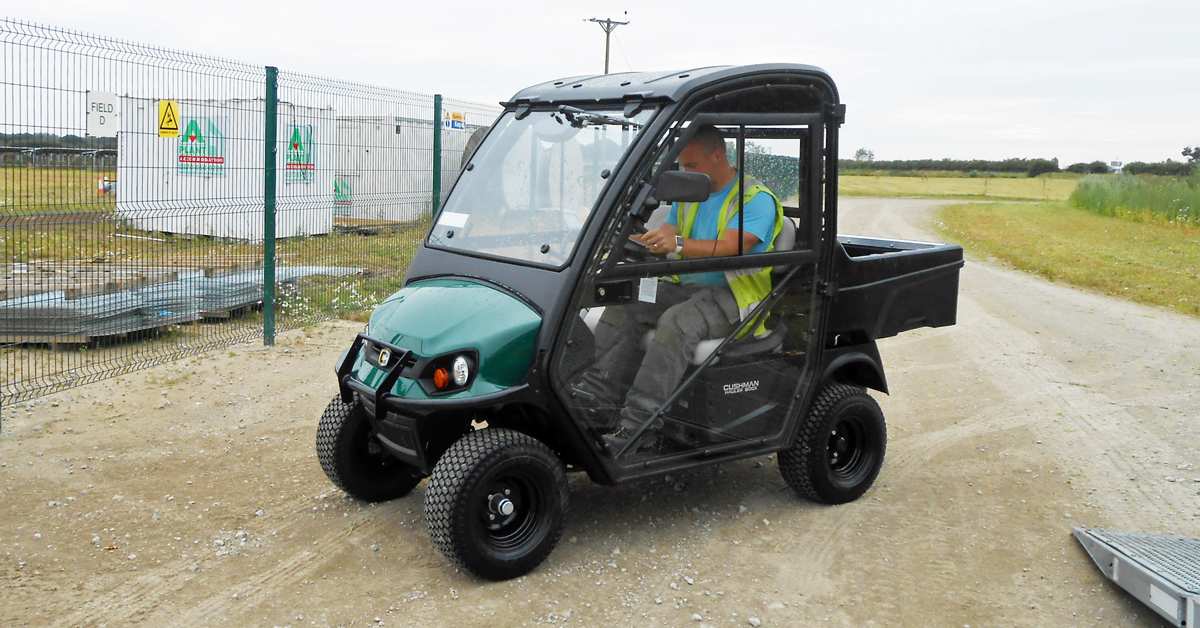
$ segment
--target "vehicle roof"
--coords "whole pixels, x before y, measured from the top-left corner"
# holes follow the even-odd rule
[[[703,86],[726,79],[757,74],[791,74],[810,77],[828,84],[836,105],[837,91],[833,81],[825,71],[815,66],[779,63],[738,66],[713,66],[674,71],[636,72],[562,78],[528,87],[515,94],[506,105],[514,105],[519,103],[542,104],[588,101],[663,100],[677,101]]]

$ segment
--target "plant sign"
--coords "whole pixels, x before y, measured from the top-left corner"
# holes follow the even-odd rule
[[[312,183],[315,171],[315,147],[312,142],[313,130],[312,125],[289,125],[288,142],[285,152],[285,183]]]
[[[183,117],[185,131],[179,136],[177,173],[181,175],[190,176],[224,177],[225,173],[225,138],[220,128],[224,120],[206,117]]]

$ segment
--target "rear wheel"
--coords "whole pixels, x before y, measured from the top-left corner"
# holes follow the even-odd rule
[[[830,384],[821,390],[811,408],[792,447],[779,453],[779,468],[785,480],[800,496],[822,503],[841,504],[856,500],[872,485],[882,466],[886,447],[886,426],[882,412],[877,403],[861,388],[843,384]]]
[[[432,471],[424,502],[425,517],[432,537],[439,550],[459,567],[482,578],[499,581],[520,576],[531,571],[551,553],[563,532],[568,494],[565,466],[548,446],[528,435],[505,428],[488,428],[469,433],[453,444],[440,459]]]
[[[391,455],[375,438],[369,421],[357,400],[347,405],[339,396],[332,399],[323,413],[318,426],[316,441],[317,456],[326,475],[337,487],[354,497],[371,502],[388,501],[408,494],[423,477],[415,468]]]

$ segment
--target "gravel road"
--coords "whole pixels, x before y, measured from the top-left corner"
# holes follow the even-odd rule
[[[422,485],[406,498],[373,507],[348,499],[326,481],[312,452],[316,420],[335,388],[331,365],[362,325],[335,323],[284,335],[276,347],[239,346],[76,389],[5,411],[0,455],[0,625],[9,626],[569,626],[1166,626],[1154,613],[1106,582],[1070,534],[1071,525],[1200,537],[1200,322],[1169,311],[1140,306],[1058,285],[973,258],[963,270],[957,327],[913,332],[880,343],[892,395],[877,395],[889,423],[889,454],[877,483],[859,502],[834,508],[800,501],[784,485],[772,456],[619,488],[598,487],[580,474],[571,477],[571,511],[563,541],[547,562],[528,577],[502,583],[484,583],[456,572],[431,546],[421,514]],[[931,200],[846,199],[842,203],[842,233],[930,240]]]

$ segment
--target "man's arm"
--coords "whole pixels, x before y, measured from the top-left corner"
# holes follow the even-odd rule
[[[723,238],[719,240],[704,240],[685,238],[683,251],[680,255],[684,258],[695,258],[730,256],[738,254],[738,230],[731,228],[726,231]],[[666,223],[656,229],[647,232],[638,238],[653,253],[662,254],[673,252],[676,247],[675,236],[679,234],[676,226]],[[757,236],[749,232],[742,234],[743,250],[747,253],[761,241]]]

